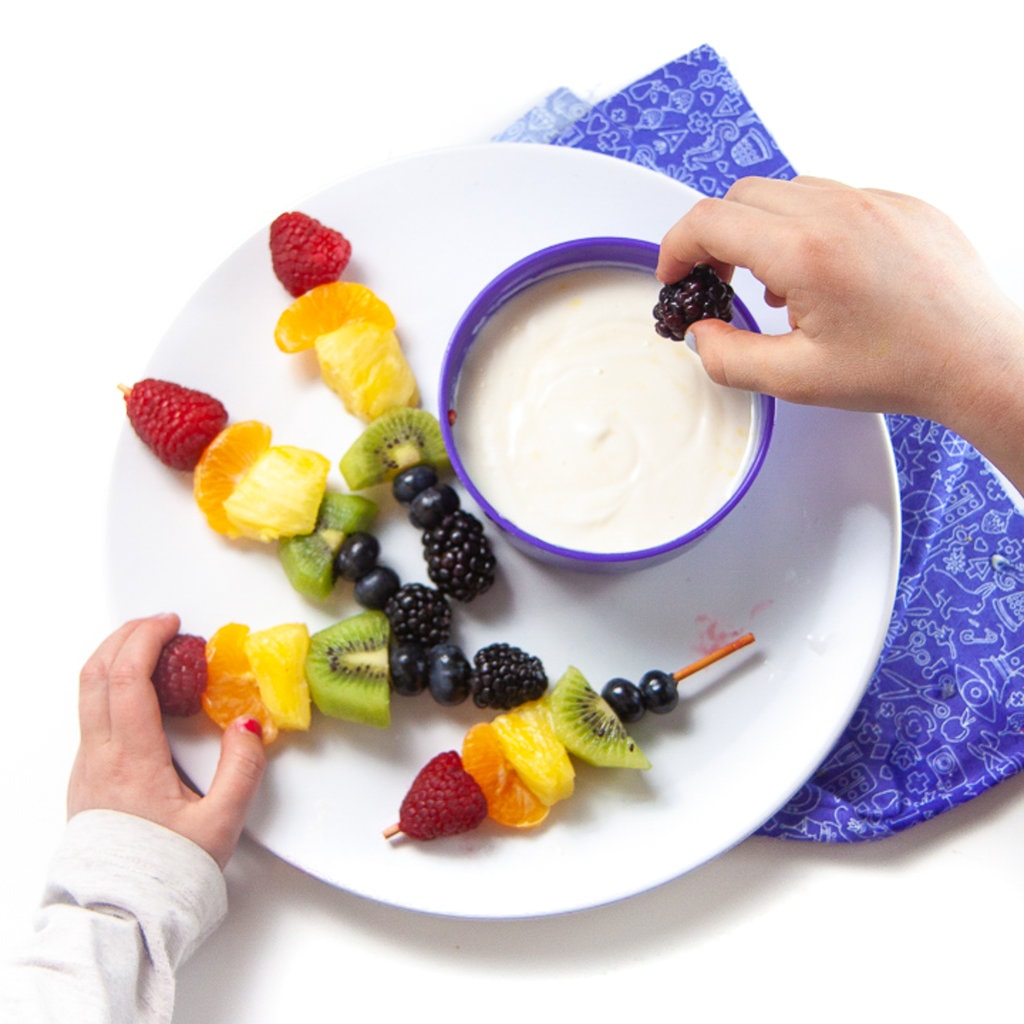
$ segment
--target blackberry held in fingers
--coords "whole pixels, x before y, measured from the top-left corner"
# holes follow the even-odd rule
[[[664,286],[659,293],[659,299],[654,309],[655,329],[660,336],[682,342],[691,324],[704,319],[717,319],[728,322],[732,320],[734,291],[728,283],[724,282],[709,264],[697,264],[688,275],[678,282]]]
[[[449,514],[436,526],[424,530],[422,540],[428,575],[438,589],[457,600],[467,603],[487,590],[494,584],[496,560],[482,524],[474,515],[461,508]]]

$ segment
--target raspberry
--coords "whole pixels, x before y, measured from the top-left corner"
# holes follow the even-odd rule
[[[347,266],[351,255],[351,244],[341,233],[300,212],[286,212],[277,217],[270,226],[269,243],[273,269],[280,282],[293,297],[298,297],[316,286],[336,281]]]
[[[409,583],[402,586],[385,604],[384,611],[391,625],[392,637],[396,643],[411,642],[430,647],[446,642],[451,634],[451,609],[446,597],[440,591],[419,583]]]
[[[178,634],[165,645],[160,654],[152,678],[162,713],[174,717],[189,717],[201,709],[201,699],[207,685],[206,641],[201,637],[188,634]]]
[[[496,560],[480,521],[465,509],[458,509],[445,516],[438,525],[423,531],[422,540],[428,575],[438,589],[449,596],[463,602],[469,602],[490,588],[494,581]]]
[[[227,424],[228,414],[220,401],[205,393],[169,381],[147,378],[128,388],[123,387],[129,421],[140,438],[164,464],[174,469],[193,471],[206,447]]]
[[[487,801],[480,787],[463,766],[460,755],[453,750],[437,755],[428,762],[416,777],[401,805],[398,825],[385,831],[385,836],[389,837],[399,831],[415,839],[426,840],[467,832],[479,826],[487,816]]]
[[[473,700],[477,707],[484,708],[489,707],[507,710],[542,696],[548,686],[548,679],[540,659],[506,643],[495,643],[479,650],[474,657]]]
[[[661,336],[682,342],[691,324],[704,319],[718,319],[728,322],[732,320],[732,301],[734,294],[732,287],[721,279],[712,267],[706,264],[697,264],[688,275],[678,282],[664,286],[659,293],[659,300],[653,311],[656,332]]]

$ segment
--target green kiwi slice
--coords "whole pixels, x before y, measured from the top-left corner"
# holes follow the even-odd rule
[[[287,577],[295,590],[307,598],[323,602],[330,596],[337,578],[334,562],[345,536],[350,533],[367,530],[375,518],[378,510],[376,503],[362,496],[328,492],[322,500],[314,530],[308,534],[280,539],[278,546],[278,554]]]
[[[415,408],[399,407],[387,411],[370,423],[356,439],[341,458],[339,468],[350,489],[356,491],[390,480],[402,470],[421,463],[429,464],[440,472],[446,471],[450,465],[437,418],[426,410]]]
[[[569,751],[585,762],[599,766],[650,769],[650,762],[626,731],[621,721],[601,695],[592,688],[579,670],[571,665],[561,677],[547,696],[556,735]]]
[[[314,633],[311,637],[305,665],[306,676],[314,703],[323,715],[382,728],[390,725],[389,640],[390,624],[382,611],[367,610]]]

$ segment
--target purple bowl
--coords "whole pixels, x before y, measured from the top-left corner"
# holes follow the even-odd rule
[[[751,487],[765,459],[774,423],[775,399],[757,394],[752,407],[752,428],[755,442],[749,446],[749,457],[729,496],[707,519],[678,537],[655,546],[620,552],[592,552],[550,543],[514,524],[481,493],[460,456],[458,438],[458,382],[468,352],[489,318],[503,305],[531,285],[561,273],[586,268],[617,267],[655,271],[659,247],[654,243],[627,238],[597,237],[564,242],[536,252],[513,264],[490,282],[470,304],[454,330],[443,357],[440,377],[439,400],[441,430],[455,473],[480,508],[518,550],[554,566],[594,572],[612,572],[638,569],[663,563],[703,537],[729,514]],[[749,330],[760,330],[748,310],[738,298],[734,300],[734,324]]]

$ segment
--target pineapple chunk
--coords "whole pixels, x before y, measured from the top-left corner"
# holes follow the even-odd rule
[[[283,730],[309,730],[311,722],[311,697],[304,669],[310,639],[307,626],[300,623],[288,623],[249,633],[244,641],[244,649],[259,689],[261,699],[277,727]]]
[[[566,748],[556,736],[550,709],[545,699],[541,698],[524,704],[495,718],[491,723],[502,751],[522,781],[542,803],[549,806],[572,795],[575,785],[575,771]]]
[[[337,393],[350,413],[367,422],[373,420],[386,410],[398,406],[414,406],[419,400],[417,382],[394,331],[368,320],[353,320],[317,338],[315,345],[323,379],[331,389]]]
[[[314,451],[292,446],[272,446],[259,456],[223,503],[223,513],[241,536],[266,542],[282,537],[309,534],[315,527],[318,510],[325,492],[330,463],[325,457]]]

